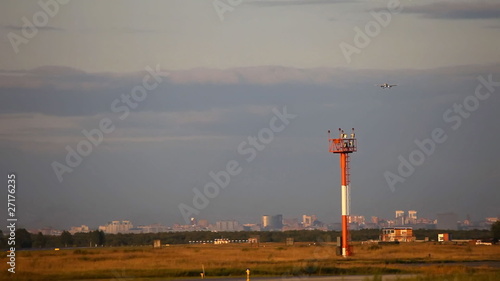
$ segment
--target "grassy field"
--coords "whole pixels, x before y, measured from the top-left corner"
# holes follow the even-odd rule
[[[306,243],[289,246],[279,243],[261,244],[259,248],[253,248],[246,244],[208,245],[174,245],[157,249],[149,247],[127,247],[32,251],[17,251],[15,280],[81,280],[85,279],[108,280],[147,280],[160,277],[166,279],[187,277],[198,278],[204,266],[207,277],[226,276],[245,276],[245,269],[250,267],[252,276],[336,275],[343,274],[368,274],[421,273],[423,278],[428,275],[459,276],[472,276],[479,273],[499,277],[500,246],[441,245],[432,243],[403,243],[399,245],[388,245],[380,246],[373,244],[362,245],[357,243],[354,248],[355,255],[346,259],[335,255],[334,244],[311,245]],[[7,258],[3,255],[1,279],[10,280],[6,262]],[[470,280],[454,278],[449,280]],[[473,267],[471,262],[477,262]]]

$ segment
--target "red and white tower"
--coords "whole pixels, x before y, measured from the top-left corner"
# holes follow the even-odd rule
[[[341,180],[341,194],[342,216],[342,237],[341,242],[342,252],[342,256],[346,257],[352,255],[352,251],[349,245],[350,235],[349,237],[348,218],[350,214],[349,175],[349,154],[358,150],[353,127],[351,134],[346,134],[343,130],[339,128],[339,138],[332,139],[330,136],[330,131],[328,131],[329,143],[329,152],[340,154]]]

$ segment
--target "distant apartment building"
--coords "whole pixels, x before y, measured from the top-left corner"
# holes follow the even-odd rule
[[[413,225],[417,223],[417,211],[413,210],[409,210],[406,215],[405,211],[401,210],[397,210],[396,212],[395,210],[395,222],[394,220],[395,225],[401,226],[408,225]]]
[[[409,210],[408,213],[408,215],[406,219],[406,224],[408,224],[412,225],[417,223],[417,211],[413,210]]]
[[[307,228],[308,227],[312,227],[314,223],[317,219],[316,215],[303,215],[302,218],[302,223],[303,227]]]
[[[82,225],[77,227],[75,226],[70,228],[69,232],[72,234],[79,233],[86,233],[90,232],[90,230],[88,226],[86,225]]]
[[[108,225],[103,226],[99,226],[99,230],[109,234],[126,233],[130,233],[133,226],[131,222],[127,220],[122,220],[124,221],[112,221],[107,224]]]
[[[138,231],[141,233],[156,233],[167,232],[171,231],[171,228],[167,226],[157,223],[158,224],[144,225],[139,226],[136,228],[140,230]]]
[[[410,242],[415,241],[416,237],[414,236],[413,235],[413,231],[412,227],[392,227],[390,228],[383,228],[380,240],[384,242]]]
[[[272,216],[266,215],[262,216],[262,229],[265,230],[282,230],[283,226],[283,215],[279,214],[277,215]]]
[[[232,220],[228,220],[226,221],[218,221],[216,222],[214,230],[217,231],[241,231],[243,230],[243,226],[238,223],[240,222]]]
[[[365,217],[360,215],[350,215],[348,218],[349,223],[354,223],[360,225],[361,225],[365,224]]]
[[[395,224],[401,226],[405,224],[405,212],[402,210],[396,210],[395,213]]]

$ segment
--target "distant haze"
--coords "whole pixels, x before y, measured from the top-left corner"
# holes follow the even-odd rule
[[[500,215],[499,131],[500,85],[500,7],[496,1],[462,2],[454,6],[445,1],[424,1],[405,3],[400,13],[392,14],[390,23],[347,61],[339,45],[343,42],[353,45],[357,27],[361,28],[374,19],[371,12],[387,10],[387,1],[303,1],[299,0],[245,1],[220,18],[211,1],[180,1],[72,1],[59,7],[57,13],[25,43],[19,43],[16,54],[11,41],[13,34],[23,36],[23,17],[31,21],[37,11],[43,10],[37,2],[7,2],[0,12],[0,119],[0,168],[3,173],[16,172],[18,176],[16,203],[19,226],[30,228],[53,227],[63,229],[82,224],[96,227],[112,220],[130,220],[134,225],[157,223],[185,223],[178,204],[194,207],[193,197],[214,179],[209,174],[227,170],[228,163],[237,163],[241,171],[201,209],[195,217],[211,221],[233,219],[243,222],[259,222],[261,216],[280,214],[286,219],[314,213],[324,223],[340,222],[340,177],[338,156],[328,152],[328,129],[336,136],[338,128],[355,129],[359,151],[351,155],[352,214],[393,218],[395,210],[417,210],[419,217],[435,218],[437,213],[455,212],[462,221],[468,213],[473,220]],[[90,150],[83,145],[98,128],[102,133],[102,141],[95,137],[90,151],[72,166],[67,164],[68,150]],[[284,109],[295,117],[269,137],[272,120]],[[265,136],[251,160],[241,150],[251,147],[249,138]],[[54,169],[55,161],[69,169],[58,176]],[[398,84],[390,89],[382,89],[376,85],[383,83]],[[7,202],[7,191],[2,187],[0,197]],[[1,212],[4,222],[8,213]]]

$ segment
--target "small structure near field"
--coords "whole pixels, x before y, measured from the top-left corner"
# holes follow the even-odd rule
[[[161,248],[161,240],[157,239],[158,240],[154,240],[153,243],[153,248]]]
[[[226,238],[219,238],[221,239],[216,239],[214,240],[214,244],[229,244],[230,242],[230,240]]]
[[[452,241],[452,235],[449,233],[441,233],[439,234],[438,235],[438,242],[445,242]]]
[[[260,242],[260,236],[258,235],[251,237],[248,239],[248,243],[252,244],[251,245],[251,247],[257,247],[258,249]]]
[[[413,231],[412,227],[394,227],[390,228],[383,228],[380,240],[383,242],[412,242],[416,240],[416,236],[413,236]]]

